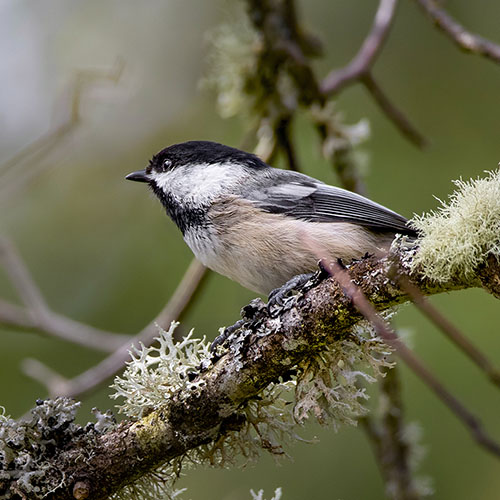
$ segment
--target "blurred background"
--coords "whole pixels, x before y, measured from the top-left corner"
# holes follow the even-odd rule
[[[72,93],[79,69],[111,73],[121,59],[125,67],[118,82],[100,80],[81,91],[79,122],[60,138],[50,154],[33,156],[0,172],[0,232],[13,240],[49,304],[56,312],[106,330],[134,334],[150,321],[166,303],[192,257],[178,230],[143,186],[123,181],[127,173],[144,167],[152,155],[169,144],[192,139],[206,139],[239,146],[246,130],[242,119],[222,120],[216,112],[215,96],[198,85],[206,70],[206,32],[234,15],[234,2],[198,0],[148,0],[89,0],[85,2],[2,0],[0,4],[0,162],[6,162],[28,145],[69,120]],[[463,54],[426,20],[414,2],[402,1],[386,46],[373,72],[389,95],[431,142],[425,151],[418,150],[400,135],[359,85],[343,91],[336,106],[350,123],[368,117],[373,135],[360,151],[367,156],[365,178],[371,198],[407,216],[433,209],[453,190],[451,179],[475,177],[495,168],[500,160],[500,67],[481,57]],[[303,430],[305,437],[318,436],[319,444],[298,444],[288,451],[293,458],[278,465],[264,454],[258,463],[241,470],[193,470],[178,485],[189,488],[184,498],[237,500],[250,498],[249,489],[265,489],[268,498],[281,485],[284,500],[315,499],[384,499],[384,489],[369,444],[360,429],[342,427],[338,433],[312,423]],[[497,500],[500,489],[499,463],[471,441],[467,431],[407,369],[403,367],[403,393],[409,422],[418,422],[427,452],[421,467],[422,474],[432,477],[436,498]],[[103,358],[102,353],[36,334],[0,329],[0,404],[14,417],[21,415],[47,394],[44,386],[25,376],[20,368],[23,358],[36,358],[67,377],[75,376]],[[415,351],[459,399],[480,416],[489,431],[500,440],[499,416],[500,396],[480,372],[411,306],[404,306],[395,319],[396,326],[408,332]],[[297,3],[306,26],[324,41],[326,56],[317,63],[318,75],[347,63],[358,49],[373,20],[377,1],[310,0]],[[499,303],[479,289],[432,297],[432,301],[500,366]],[[181,326],[187,331],[193,326],[198,335],[215,336],[219,326],[232,324],[254,294],[220,276],[210,275],[203,292]],[[499,42],[500,4],[487,1],[449,0],[446,9],[469,29]],[[304,120],[294,130],[302,170],[329,183],[337,182],[332,169],[321,157],[317,138]],[[96,406],[103,410],[114,406],[106,386],[83,399],[80,422],[90,420],[89,409]],[[2,269],[0,273],[0,298],[17,301],[16,295]]]

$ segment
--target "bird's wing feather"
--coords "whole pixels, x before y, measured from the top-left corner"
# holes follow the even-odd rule
[[[361,225],[376,231],[398,232],[404,234],[415,235],[415,231],[407,226],[407,220],[402,216],[362,196],[340,188],[324,184],[310,177],[300,174],[284,171],[273,171],[273,182],[269,183],[269,178],[265,184],[244,194],[245,197],[267,212],[282,214],[299,219],[316,222],[348,222]]]

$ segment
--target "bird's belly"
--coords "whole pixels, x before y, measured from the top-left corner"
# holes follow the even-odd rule
[[[241,220],[223,232],[215,228],[193,229],[185,233],[185,240],[197,258],[209,268],[236,281],[245,287],[258,293],[267,294],[272,290],[281,286],[294,276],[316,270],[318,261],[324,258],[340,258],[348,262],[367,253],[374,253],[381,243],[375,234],[356,225],[345,223],[310,223],[269,213],[269,218],[260,224]]]

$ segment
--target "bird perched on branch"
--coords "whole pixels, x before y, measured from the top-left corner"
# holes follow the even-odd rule
[[[167,147],[154,156],[146,168],[127,175],[126,179],[147,183],[181,231],[186,242],[198,259],[207,267],[258,293],[267,294],[285,284],[295,276],[314,271],[320,258],[318,251],[346,263],[369,254],[387,251],[396,233],[417,236],[404,217],[364,197],[337,187],[330,186],[304,174],[270,167],[255,155],[217,143],[205,141],[191,141]]]

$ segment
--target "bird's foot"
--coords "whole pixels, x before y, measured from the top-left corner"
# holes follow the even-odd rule
[[[283,307],[286,299],[292,291],[301,289],[316,273],[307,273],[295,276],[287,282],[282,286],[271,291],[268,298],[268,310],[274,306]]]
[[[211,344],[210,348],[210,352],[214,355],[217,351],[217,347],[222,346],[229,337],[235,332],[245,323],[245,319],[240,319],[234,324],[230,326],[225,328],[221,334],[217,336]]]

